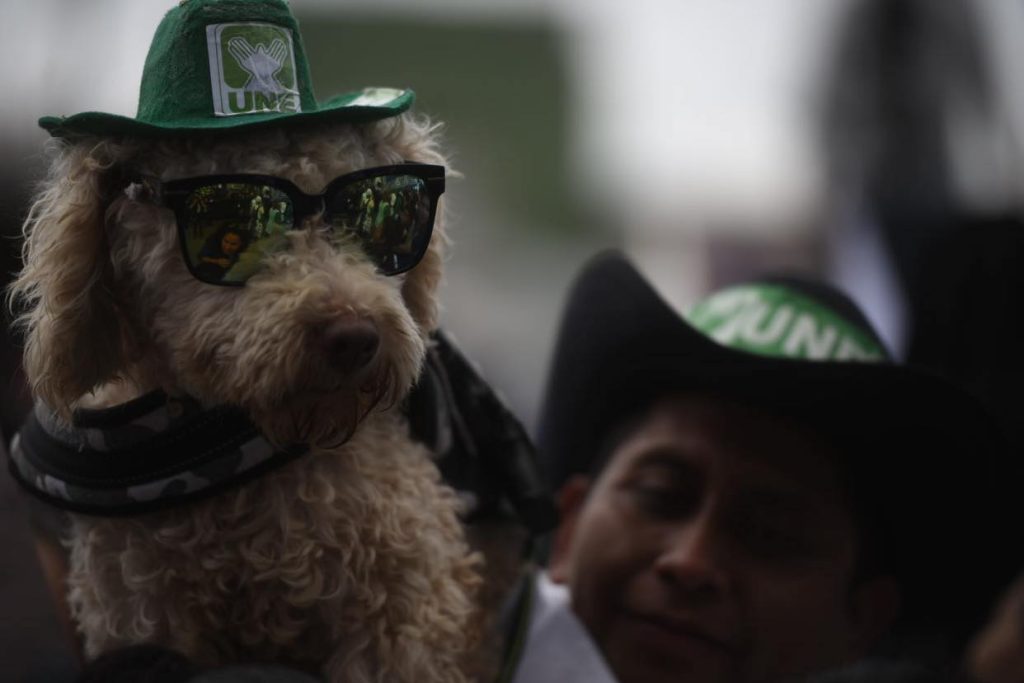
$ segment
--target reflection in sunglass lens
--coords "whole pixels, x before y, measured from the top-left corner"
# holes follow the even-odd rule
[[[193,274],[201,280],[213,283],[238,283],[246,281],[258,270],[262,259],[265,255],[280,248],[285,240],[284,235],[293,225],[293,204],[288,195],[272,186],[255,183],[229,182],[201,186],[188,193],[178,211],[178,219],[184,229],[186,258]]]
[[[355,236],[368,256],[384,274],[395,274],[411,269],[421,258],[429,243],[431,231],[431,201],[424,179],[409,175],[383,175],[350,183],[329,195],[325,218],[334,229]]]

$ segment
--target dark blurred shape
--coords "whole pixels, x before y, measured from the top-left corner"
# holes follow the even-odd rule
[[[138,644],[110,651],[101,655],[86,665],[75,683],[317,683],[320,679],[302,671],[274,665],[237,665],[208,670],[203,669],[180,653],[154,644]]]
[[[15,164],[20,156],[14,148],[0,145],[0,159],[8,159],[7,164],[0,162],[0,233],[3,237],[0,241],[0,286],[6,288],[11,278],[20,268],[20,238],[21,224],[28,210],[30,193],[30,179],[24,173],[38,170],[33,163]],[[4,304],[0,337],[0,426],[6,434],[14,434],[31,405],[31,398],[26,386],[21,364],[21,347],[15,331],[11,329],[12,313]]]
[[[1024,577],[1020,577],[1003,598],[986,626],[972,643],[965,661],[965,668],[970,672],[972,679],[981,683],[1018,683],[1024,679]]]
[[[1023,376],[1021,310],[1015,303],[1023,292],[1021,217],[976,215],[952,182],[960,162],[952,150],[971,124],[993,131],[1002,117],[973,5],[969,0],[862,0],[856,3],[843,25],[829,82],[824,117],[825,143],[834,193],[852,198],[876,221],[893,258],[909,313],[907,362],[933,369],[962,384],[985,401],[996,414],[1018,450],[1024,448],[1022,400],[1015,387]]]
[[[826,672],[806,678],[803,683],[966,683],[965,680],[953,674],[933,671],[913,662],[890,661],[877,659],[869,659],[845,668]]]
[[[199,667],[177,652],[151,644],[140,644],[111,651],[101,655],[85,666],[76,683],[186,683],[200,672]]]
[[[1020,389],[1024,373],[1024,328],[1021,303],[1024,299],[1024,224],[1018,216],[997,218],[967,218],[956,222],[954,228],[940,235],[931,246],[929,257],[921,266],[918,278],[920,294],[909,302],[914,324],[910,339],[909,360],[939,370],[983,399],[993,414],[999,418],[1018,453],[1024,452],[1024,396]]]
[[[858,0],[841,24],[833,66],[827,77],[824,117],[824,142],[832,185],[840,194],[853,195],[877,219],[894,258],[905,293],[911,302],[924,295],[919,274],[934,242],[953,228],[953,218],[962,205],[953,183],[955,160],[950,141],[963,133],[964,113],[970,114],[983,125],[992,125],[996,116],[993,91],[974,10],[969,0]]]
[[[55,683],[72,680],[78,668],[71,642],[54,602],[37,551],[37,544],[43,542],[40,533],[31,526],[27,499],[7,473],[6,439],[0,433],[0,546],[3,550],[3,560],[0,564],[0,602],[3,606],[3,618],[0,622],[0,650],[3,654],[3,663],[0,667],[0,680],[27,683]]]
[[[828,76],[822,129],[834,201],[867,217],[864,225],[876,225],[891,256],[909,315],[907,363],[934,370],[973,392],[990,408],[1011,440],[1011,453],[1019,454],[1024,443],[1018,386],[1022,377],[1020,302],[1024,277],[1020,272],[1024,247],[1020,217],[981,215],[1004,210],[997,200],[979,209],[959,179],[978,181],[979,168],[957,152],[985,137],[991,140],[1005,116],[999,103],[974,4],[969,0],[858,0],[840,25],[834,62]],[[904,643],[905,650],[920,654],[955,655],[953,643],[965,634],[935,633],[915,643],[912,633]],[[1007,575],[1020,569],[1020,553],[1007,553],[1005,557],[972,557],[976,564],[1002,565],[992,574]],[[1014,470],[1004,473],[1009,490],[1021,488],[1020,458],[1014,458]],[[989,171],[999,166],[989,152],[979,147],[970,151],[991,163]],[[950,553],[957,553],[958,538],[948,538]],[[1006,538],[1006,549],[1019,548],[1017,538]],[[1002,587],[993,582],[986,591],[993,595]]]
[[[323,680],[306,673],[295,670],[277,666],[256,665],[223,667],[222,668],[203,673],[189,680],[189,683],[317,683]]]

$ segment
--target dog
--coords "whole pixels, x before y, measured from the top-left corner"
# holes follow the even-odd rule
[[[262,255],[259,271],[240,287],[222,287],[198,280],[183,258],[174,213],[153,200],[147,182],[240,173],[279,177],[312,196],[338,177],[363,169],[400,164],[405,160],[445,165],[435,124],[407,113],[367,123],[318,123],[158,138],[92,135],[57,142],[56,158],[25,222],[24,265],[10,292],[23,308],[19,321],[25,332],[25,369],[33,394],[66,426],[79,414],[127,404],[159,389],[172,407],[191,400],[201,411],[226,405],[238,408],[277,450],[303,443],[306,452],[271,471],[205,498],[130,517],[72,516],[68,600],[88,657],[133,643],[154,643],[175,649],[206,667],[236,662],[274,662],[324,674],[330,681],[461,681],[474,641],[479,560],[464,541],[456,495],[442,483],[428,451],[411,439],[399,405],[418,377],[430,334],[438,326],[438,293],[445,243],[443,214],[438,212],[432,237],[421,261],[405,274],[384,277],[359,244],[336,233],[316,210],[285,235],[286,245]]]

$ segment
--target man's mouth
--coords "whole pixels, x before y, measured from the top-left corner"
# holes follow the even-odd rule
[[[628,614],[629,619],[638,625],[643,632],[645,638],[649,637],[660,643],[671,647],[678,646],[687,649],[694,647],[728,655],[734,649],[732,640],[725,635],[691,618],[657,613],[633,612]]]

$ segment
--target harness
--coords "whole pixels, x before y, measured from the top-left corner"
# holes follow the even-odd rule
[[[45,404],[37,403],[11,443],[9,468],[13,476],[26,490],[57,507],[71,511],[108,516],[138,514],[205,497],[287,463],[308,450],[302,446],[276,450],[238,409],[229,406],[203,409],[196,400],[186,396],[170,396],[162,391],[155,391],[111,408],[75,410],[70,426]]]
[[[105,516],[133,515],[201,498],[234,486],[283,465],[308,452],[306,444],[275,448],[236,406],[203,407],[193,398],[156,391],[110,408],[75,410],[70,426],[45,404],[38,402],[10,444],[9,469],[23,488],[61,509]],[[539,472],[535,451],[521,424],[449,337],[438,331],[432,339],[421,376],[404,407],[413,436],[432,451],[446,483],[460,492],[467,503],[464,522],[494,516],[513,517],[535,535],[551,530],[556,521],[555,509]]]

